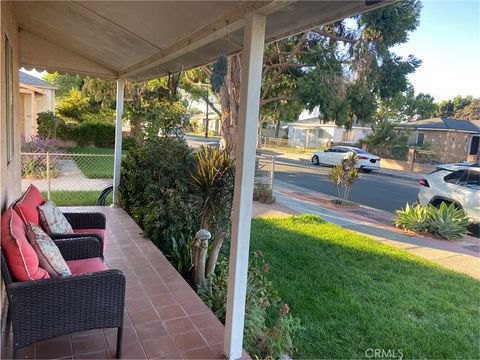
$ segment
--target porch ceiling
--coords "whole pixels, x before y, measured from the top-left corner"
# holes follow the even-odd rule
[[[159,1],[155,2],[139,1],[76,1],[60,2],[38,1],[19,1],[14,4],[20,31],[20,64],[25,67],[63,72],[77,73],[106,78],[125,78],[132,81],[142,81],[208,63],[223,54],[230,54],[241,51],[243,40],[244,14],[254,10],[267,16],[266,41],[270,42],[299,32],[380,6],[385,5],[389,1],[366,1],[360,0],[332,1]]]

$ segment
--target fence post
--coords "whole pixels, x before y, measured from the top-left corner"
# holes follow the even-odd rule
[[[271,164],[270,177],[270,189],[273,193],[274,174],[275,170],[274,171],[275,165],[275,156],[272,156]]]
[[[46,160],[47,166],[47,199],[50,200],[51,200],[51,190],[50,173],[50,154],[47,150]]]

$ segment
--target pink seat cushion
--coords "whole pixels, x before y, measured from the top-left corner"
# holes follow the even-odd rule
[[[103,240],[103,249],[105,252],[106,246],[106,230],[104,229],[73,229],[73,233],[78,234],[96,234],[101,236]]]
[[[79,274],[86,273],[103,271],[108,269],[104,262],[103,262],[101,258],[88,258],[90,259],[72,260],[66,262],[72,274]]]
[[[27,189],[23,195],[15,204],[13,208],[20,217],[22,221],[26,224],[30,222],[37,226],[40,226],[39,220],[38,207],[43,204],[45,200],[38,189],[34,185],[30,185]]]
[[[5,256],[10,271],[15,279],[19,281],[24,281],[49,278],[49,274],[39,266],[39,260],[37,255],[33,248],[27,240],[25,225],[16,212],[10,208],[1,216],[1,242],[2,250]]]

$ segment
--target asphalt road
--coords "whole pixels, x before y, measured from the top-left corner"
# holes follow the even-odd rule
[[[416,181],[400,178],[378,175],[373,172],[369,174],[361,173],[360,178],[354,183],[349,196],[349,200],[367,206],[374,208],[392,212],[405,206],[407,202],[411,204],[416,200],[420,185]],[[337,190],[328,178],[329,167],[321,166],[315,166],[305,161],[287,160],[277,158],[275,166],[275,179],[318,192],[334,196],[337,196]]]

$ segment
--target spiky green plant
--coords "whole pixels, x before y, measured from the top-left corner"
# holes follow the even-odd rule
[[[433,205],[429,205],[427,213],[428,219],[428,230],[433,234],[449,240],[460,238],[468,233],[468,226],[469,224],[468,217],[464,210],[456,207],[453,203],[449,205],[443,202],[442,202],[438,208],[434,207]]]
[[[349,194],[351,188],[354,182],[359,178],[358,169],[354,168],[358,160],[357,154],[353,152],[348,154],[346,158],[342,160],[342,162],[331,169],[329,173],[329,178],[337,189],[338,196],[345,201],[347,201]]]
[[[395,220],[397,227],[418,232],[427,231],[428,227],[428,208],[425,206],[417,204],[410,205],[407,203],[404,209],[395,211],[397,216]]]

